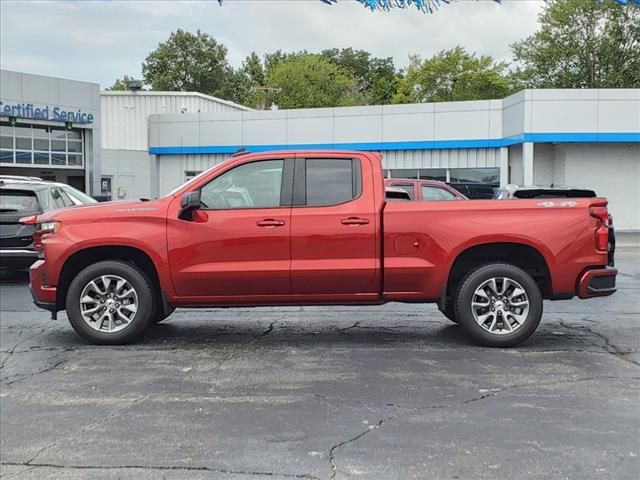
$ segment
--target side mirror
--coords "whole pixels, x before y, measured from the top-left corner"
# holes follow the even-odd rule
[[[181,204],[181,210],[179,213],[178,218],[182,220],[186,220],[190,221],[193,220],[193,212],[198,209],[201,205],[201,192],[198,190],[186,193],[182,196],[180,206]]]
[[[198,190],[186,193],[182,196],[181,201],[181,207],[184,209],[198,209],[201,205],[201,192]]]

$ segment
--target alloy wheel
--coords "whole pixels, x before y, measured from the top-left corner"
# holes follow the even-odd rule
[[[128,327],[135,318],[139,305],[138,294],[129,281],[117,275],[101,275],[88,282],[80,295],[80,312],[85,323],[95,330],[106,333],[113,333],[121,331]]]
[[[511,334],[520,328],[526,321],[529,313],[530,303],[525,289],[516,281],[507,277],[493,277],[483,282],[474,292],[471,302],[472,313],[477,324],[484,330],[492,334],[499,335]]]

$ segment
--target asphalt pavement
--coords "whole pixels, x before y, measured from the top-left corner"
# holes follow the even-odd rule
[[[98,347],[87,344],[73,332],[63,313],[56,322],[32,304],[24,275],[3,274],[0,278],[0,443],[1,477],[9,479],[259,479],[617,479],[639,479],[640,470],[640,246],[633,244],[618,247],[619,290],[612,298],[547,302],[540,329],[525,343],[511,350],[476,347],[459,327],[446,320],[433,305],[390,304],[380,307],[275,308],[179,310],[165,323],[152,328],[139,344],[121,347]]]

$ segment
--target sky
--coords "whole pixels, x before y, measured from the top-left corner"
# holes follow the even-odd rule
[[[330,6],[316,0],[225,0],[221,7],[216,0],[185,1],[125,0],[98,1],[94,0],[0,0],[0,68],[8,70],[95,82],[108,89],[116,79],[126,74],[141,79],[141,65],[146,56],[178,28],[194,32],[198,29],[209,34],[228,48],[228,61],[237,68],[252,50],[260,55],[277,50],[318,52],[327,48],[351,48],[367,50],[376,56],[393,58],[398,69],[407,65],[411,54],[429,57],[438,51],[462,45],[470,52],[491,55],[498,59],[509,60],[511,56],[509,45],[533,33],[537,28],[537,15],[544,4],[542,0],[503,0],[502,5],[490,0],[461,0],[442,7],[433,14],[424,14],[414,9],[370,12],[354,0],[341,0]]]

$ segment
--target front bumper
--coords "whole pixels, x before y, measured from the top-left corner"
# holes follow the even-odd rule
[[[602,296],[607,296],[615,293],[616,289],[615,284],[616,276],[618,272],[617,269],[610,267],[606,267],[601,269],[587,270],[581,276],[578,282],[578,296],[583,299]]]
[[[32,264],[29,271],[30,281],[30,291],[35,304],[40,308],[42,308],[51,312],[54,319],[58,310],[57,305],[57,287],[46,285],[46,264],[44,260],[38,260]]]

